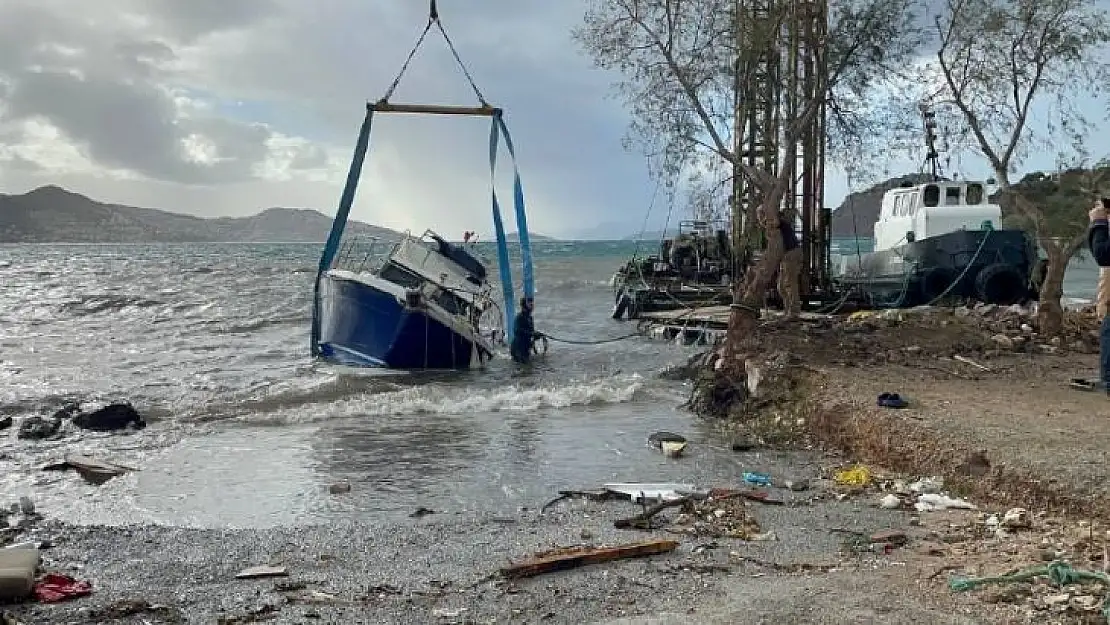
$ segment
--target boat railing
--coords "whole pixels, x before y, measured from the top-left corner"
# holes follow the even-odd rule
[[[373,272],[388,253],[386,249],[388,245],[383,245],[380,237],[352,237],[343,241],[332,268],[349,271],[356,273]]]

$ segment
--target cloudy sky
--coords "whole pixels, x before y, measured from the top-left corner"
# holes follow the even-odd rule
[[[202,215],[246,215],[271,206],[308,207],[332,213],[340,193],[365,101],[381,97],[427,17],[424,1],[305,0],[0,0],[0,192],[20,193],[43,184],[58,184],[103,201],[160,208]],[[441,0],[443,20],[489,101],[504,108],[519,154],[532,231],[559,236],[623,236],[639,230],[653,191],[642,157],[621,147],[628,119],[610,87],[613,77],[595,69],[569,36],[586,6],[582,0]],[[487,156],[488,120],[382,116],[376,122],[370,154],[353,217],[397,229],[433,227],[447,234],[490,230]],[[440,40],[431,36],[392,101],[470,104],[476,101]],[[826,203],[836,207],[846,191],[844,177],[831,172]],[[508,201],[512,190],[501,176],[498,188]]]

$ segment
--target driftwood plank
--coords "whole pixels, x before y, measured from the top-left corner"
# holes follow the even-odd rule
[[[587,565],[603,563],[623,559],[644,557],[673,551],[679,542],[668,540],[655,540],[612,547],[589,548],[585,547],[550,555],[533,558],[501,569],[502,576],[511,579],[531,577],[547,573],[571,569]]]

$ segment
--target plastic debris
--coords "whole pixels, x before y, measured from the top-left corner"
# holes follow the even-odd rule
[[[901,507],[902,503],[901,499],[897,496],[893,494],[888,494],[880,500],[880,507],[884,509],[897,509]]]
[[[912,483],[908,487],[911,492],[919,494],[935,493],[939,493],[943,488],[944,483],[942,477],[924,477]]]
[[[90,582],[73,578],[67,575],[55,573],[48,573],[33,585],[33,593],[40,602],[49,603],[59,602],[92,594],[92,587]]]
[[[954,498],[939,494],[929,493],[920,495],[914,506],[917,511],[930,511],[952,509],[960,509],[975,510],[978,508],[974,504],[962,499]]]
[[[752,472],[745,472],[743,475],[743,480],[747,483],[759,486],[771,486],[771,480],[770,476],[764,473]]]
[[[271,577],[284,577],[288,575],[286,567],[263,565],[246,568],[235,575],[237,579],[251,579]]]
[[[865,466],[859,464],[854,467],[837,472],[834,477],[835,482],[839,485],[846,486],[865,486],[872,481],[872,476],[871,471]]]

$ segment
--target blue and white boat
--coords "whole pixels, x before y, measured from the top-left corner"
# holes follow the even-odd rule
[[[462,246],[450,243],[429,229],[419,238],[406,234],[388,253],[379,267],[370,270],[330,269],[321,276],[319,288],[319,326],[318,355],[327,361],[342,365],[412,370],[427,369],[466,369],[484,364],[494,353],[492,333],[483,334],[480,324],[485,313],[496,305],[485,265]]]
[[[501,109],[491,106],[472,82],[479,106],[451,106],[389,103],[389,99],[408,65],[407,60],[385,96],[376,102],[368,102],[341,198],[317,271],[312,308],[311,350],[314,357],[339,365],[401,369],[466,369],[483,363],[494,354],[493,332],[484,335],[480,323],[489,308],[498,308],[485,266],[462,246],[450,243],[429,230],[419,239],[406,234],[376,269],[365,270],[365,262],[352,270],[341,261],[349,260],[351,245],[343,246],[344,235],[368,150],[375,114],[404,114],[490,117],[489,151],[491,212],[496,236],[503,338],[512,341],[515,297],[508,245],[494,181],[501,139],[511,159],[513,178],[513,205],[519,240],[522,293],[534,299],[533,267],[523,191],[513,143]],[[412,53],[420,46],[429,30],[436,25],[458,61],[459,57],[440,22],[435,0],[430,1],[429,20]]]

